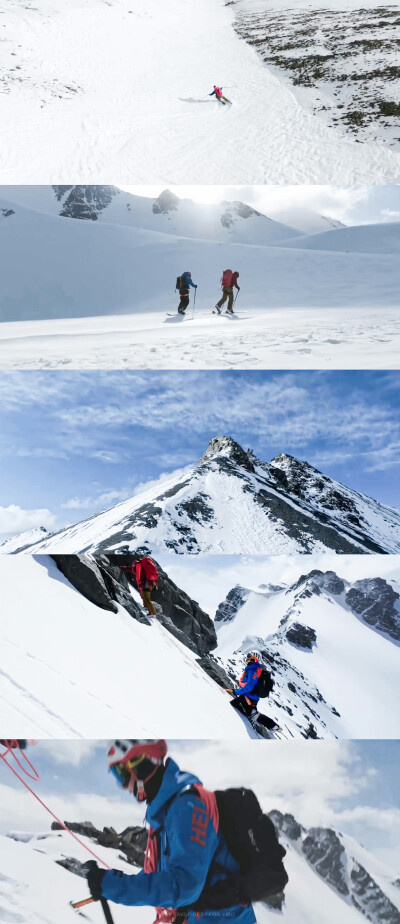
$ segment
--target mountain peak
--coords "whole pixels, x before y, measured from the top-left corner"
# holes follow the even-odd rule
[[[166,214],[171,211],[177,211],[180,201],[179,197],[168,189],[162,191],[158,197],[154,200],[152,210],[154,214]]]
[[[228,436],[217,436],[211,440],[207,449],[201,458],[200,463],[209,462],[216,459],[222,455],[228,458],[237,464],[251,470],[254,470],[254,465],[252,459],[254,454],[249,450],[245,450],[234,440]]]

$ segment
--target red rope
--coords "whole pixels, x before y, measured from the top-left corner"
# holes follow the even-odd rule
[[[53,813],[53,812],[25,781],[11,764],[7,760],[8,755],[12,756],[23,773],[32,780],[39,781],[40,777],[36,770],[21,749],[16,741],[5,741],[6,750],[0,754],[0,758],[8,768],[17,778],[23,785],[36,799],[41,805],[57,822],[63,829],[67,832],[88,852],[107,869],[112,869],[93,851]],[[16,755],[15,750],[18,750],[20,756],[22,756],[34,774],[34,777],[26,770]]]

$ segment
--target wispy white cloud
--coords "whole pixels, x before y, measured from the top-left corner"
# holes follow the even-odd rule
[[[4,538],[33,528],[43,526],[49,530],[55,527],[56,523],[56,517],[46,508],[40,509],[26,510],[15,504],[12,504],[7,507],[0,507],[0,533]]]

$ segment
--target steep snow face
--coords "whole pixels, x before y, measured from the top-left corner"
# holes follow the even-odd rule
[[[295,229],[303,235],[312,235],[334,229],[343,228],[344,226],[339,220],[320,214],[311,209],[304,207],[290,207],[286,206],[284,209],[280,209],[276,216],[279,220]]]
[[[397,552],[400,548],[399,532],[400,516],[398,512],[341,485],[305,463],[283,454],[269,463],[259,461],[250,450],[245,451],[229,437],[218,437],[213,440],[197,466],[184,477],[167,479],[161,489],[148,491],[51,536],[31,547],[36,551],[65,552],[125,552],[142,550],[171,551],[179,554],[207,552],[236,554],[281,553],[330,549],[342,553],[371,552]]]
[[[274,924],[278,912],[284,924],[329,924],[339,920],[345,924],[361,924],[367,920],[375,924],[399,924],[399,891],[393,884],[396,873],[379,862],[354,840],[332,829],[313,828],[306,830],[290,815],[273,810],[270,815],[278,831],[280,840],[287,852],[284,861],[289,878],[284,900],[275,907],[265,904],[255,906],[257,920],[262,924]],[[87,885],[81,874],[80,865],[89,859],[89,854],[64,831],[42,832],[36,835],[16,831],[10,836],[0,836],[0,861],[2,873],[0,881],[0,906],[5,923],[29,921],[35,924],[72,924],[77,917],[69,903],[87,896]],[[90,837],[80,834],[82,842],[101,856],[108,865],[134,876],[138,870],[124,860],[119,850],[104,846],[99,847]],[[85,908],[85,917],[94,924],[99,924],[103,920],[101,907],[94,903]],[[153,908],[134,908],[135,919],[141,924],[150,924],[154,917]],[[132,908],[118,904],[118,921],[132,921]]]
[[[400,715],[400,595],[394,583],[381,578],[346,581],[332,571],[324,572],[313,570],[288,587],[234,588],[218,608],[215,623],[218,636],[217,655],[225,667],[237,677],[243,669],[243,653],[255,648],[260,651],[265,664],[272,669],[275,685],[269,699],[260,704],[282,726],[287,715],[303,736],[372,737],[397,737],[400,733],[400,720],[394,718],[394,711]]]
[[[233,30],[238,5],[217,0],[191,0],[190,4],[169,0],[168,8],[151,0],[141,0],[140,4],[127,0],[75,0],[64,5],[57,0],[35,0],[22,6],[19,0],[2,0],[2,91],[0,98],[0,120],[7,128],[0,155],[0,180],[12,183],[69,183],[72,175],[107,183],[112,177],[118,184],[141,183],[182,184],[240,184],[331,183],[345,185],[397,182],[400,174],[397,155],[371,134],[358,145],[346,127],[331,128],[311,112],[311,105],[302,105],[291,90]],[[223,106],[208,95],[215,81],[224,82],[233,106]],[[216,62],[223,60],[223,74],[216,74]],[[185,36],[176,54],[178,36]],[[193,39],[201,53],[195,54]]]
[[[197,662],[198,655],[175,638],[157,620],[150,625],[139,622],[120,604],[113,604],[113,612],[100,607],[79,593],[47,557],[25,557],[21,571],[21,558],[2,555],[0,559],[0,579],[2,590],[2,606],[7,617],[0,626],[0,639],[4,655],[0,669],[1,727],[2,734],[25,738],[115,737],[117,727],[122,738],[131,736],[133,723],[137,732],[152,736],[214,738],[248,738],[249,730],[236,716],[229,704],[229,697],[202,669]],[[139,593],[132,588],[133,604],[140,605]]]

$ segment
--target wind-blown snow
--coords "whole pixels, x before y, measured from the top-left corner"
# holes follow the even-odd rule
[[[102,4],[89,0],[75,0],[61,10],[58,0],[41,0],[21,6],[18,0],[1,0],[3,69],[0,117],[4,129],[0,159],[0,180],[11,183],[70,182],[71,176],[99,182],[136,183],[200,183],[334,183],[343,184],[396,182],[400,175],[399,157],[374,139],[358,145],[344,130],[330,128],[298,102],[294,94],[261,60],[247,43],[240,40],[233,28],[235,7],[220,0],[170,0],[166,6],[152,0],[108,0]],[[223,84],[234,105],[226,108],[207,96],[215,82]]]

